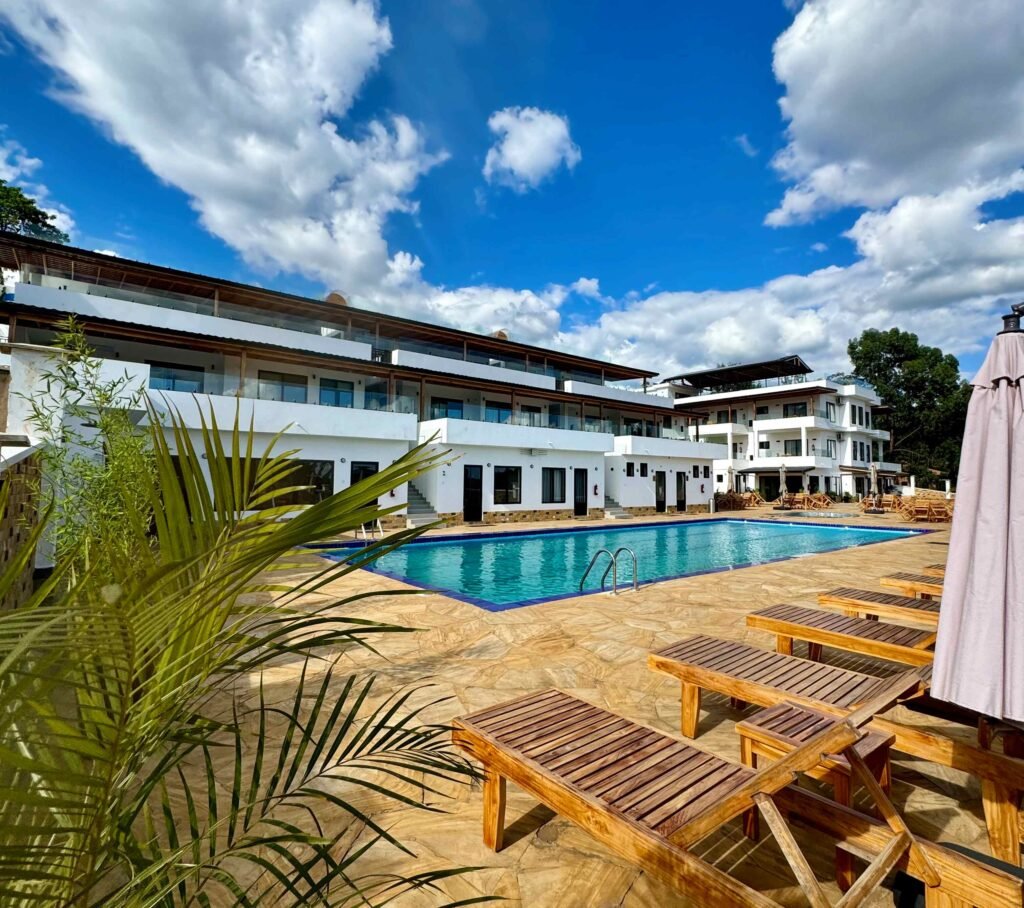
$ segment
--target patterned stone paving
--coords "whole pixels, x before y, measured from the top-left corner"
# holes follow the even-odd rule
[[[780,602],[814,605],[816,592],[843,584],[878,590],[877,578],[896,570],[913,570],[945,560],[949,526],[940,524],[928,535],[728,572],[663,582],[615,596],[599,594],[493,613],[435,594],[386,596],[359,603],[349,613],[421,628],[420,633],[385,637],[378,643],[382,656],[357,650],[340,655],[339,671],[376,672],[384,688],[432,684],[416,696],[417,702],[448,697],[428,713],[440,722],[549,685],[672,733],[678,733],[679,685],[645,668],[647,651],[692,633],[712,634],[770,648],[771,638],[744,625],[747,612]],[[446,885],[451,898],[465,898],[484,893],[502,895],[513,905],[546,907],[692,905],[678,893],[641,873],[564,820],[552,815],[510,784],[506,849],[495,855],[482,846],[480,787],[457,789],[441,815],[390,807],[384,821],[417,855],[414,862],[389,849],[374,852],[381,869],[474,864],[488,869]],[[987,851],[978,785],[964,774],[894,754],[894,801],[903,808],[914,831],[931,839],[954,841]],[[770,835],[755,844],[745,840],[735,822],[697,847],[710,860],[784,904],[805,904]],[[705,695],[698,745],[738,761],[734,723],[755,710],[736,711],[717,695]],[[405,589],[402,583],[360,571],[306,599],[312,606],[356,592]],[[834,895],[831,842],[797,827],[797,837],[808,850],[816,872]],[[268,672],[263,681],[281,698],[291,698],[295,669],[283,665]],[[849,522],[871,526],[904,524],[895,517],[864,517],[851,509]],[[864,668],[859,659],[826,649],[825,661]],[[436,904],[436,898],[409,898],[403,904]],[[773,511],[762,509],[742,516],[774,517]],[[870,904],[892,904],[884,894]],[[474,532],[469,527],[435,532]]]

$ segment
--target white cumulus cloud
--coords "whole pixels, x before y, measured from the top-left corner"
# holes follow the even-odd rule
[[[774,72],[786,91],[779,104],[787,125],[788,144],[773,160],[778,172],[792,184],[765,222],[774,226],[803,222],[829,210],[851,205],[875,208],[890,205],[904,195],[936,193],[963,183],[991,180],[1016,168],[1024,158],[1024,28],[1020,0],[898,0],[807,0],[774,46]]]
[[[42,161],[30,155],[22,145],[13,139],[3,139],[3,127],[0,125],[0,180],[19,187],[29,196],[34,198],[39,208],[52,216],[52,224],[63,232],[73,235],[75,230],[75,223],[70,210],[63,204],[54,200],[47,186],[35,180],[35,175],[42,165]]]
[[[507,107],[492,114],[488,120],[488,128],[497,138],[486,156],[483,173],[488,182],[507,186],[520,193],[535,189],[563,164],[571,171],[581,160],[581,151],[571,138],[569,123],[566,117],[533,107]]]

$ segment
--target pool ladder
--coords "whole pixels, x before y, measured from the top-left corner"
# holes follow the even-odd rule
[[[588,566],[581,579],[578,590],[582,592],[586,579],[598,560],[603,555],[608,555],[609,563],[604,572],[601,579],[601,590],[604,590],[606,580],[609,572],[612,572],[612,595],[618,594],[617,575],[617,561],[620,553],[626,553],[631,557],[633,565],[633,587],[634,591],[638,590],[638,564],[635,552],[627,547],[621,546],[612,553],[608,548],[602,548],[595,552]]]

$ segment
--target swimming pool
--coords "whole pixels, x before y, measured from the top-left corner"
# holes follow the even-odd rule
[[[926,530],[888,529],[761,520],[714,518],[705,520],[612,527],[563,529],[531,532],[488,533],[419,539],[379,559],[370,569],[418,587],[435,590],[492,611],[497,611],[577,595],[580,580],[595,551],[628,546],[637,554],[640,583],[729,569],[913,536]],[[598,592],[605,565],[598,564],[590,574],[584,592]],[[632,582],[632,565],[628,557],[619,557],[619,584]],[[346,547],[333,550],[338,558]],[[331,548],[320,553],[332,558]]]

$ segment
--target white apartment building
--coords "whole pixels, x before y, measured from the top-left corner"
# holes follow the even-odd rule
[[[677,375],[650,390],[672,399],[677,412],[687,417],[690,437],[725,445],[726,454],[712,463],[716,491],[757,489],[768,501],[779,496],[784,466],[787,491],[823,491],[832,495],[865,495],[869,490],[871,466],[875,467],[880,485],[889,485],[902,470],[901,464],[883,461],[884,444],[890,433],[876,426],[874,417],[885,409],[875,390],[863,380],[850,376],[815,376],[799,356],[789,356],[770,361],[731,366]]]
[[[34,433],[21,395],[34,392],[59,320],[76,315],[109,375],[128,375],[159,410],[176,409],[198,441],[201,413],[213,412],[221,428],[232,424],[237,410],[244,427],[252,417],[260,446],[284,430],[278,450],[294,449],[302,467],[292,481],[313,487],[292,503],[305,503],[342,489],[388,465],[421,441],[451,453],[451,462],[380,502],[401,507],[400,521],[496,522],[705,510],[712,496],[711,464],[726,455],[726,447],[687,434],[686,419],[664,394],[646,393],[652,372],[519,344],[503,335],[483,336],[351,307],[338,293],[320,301],[17,236],[0,237],[10,376],[6,432],[16,438]]]

